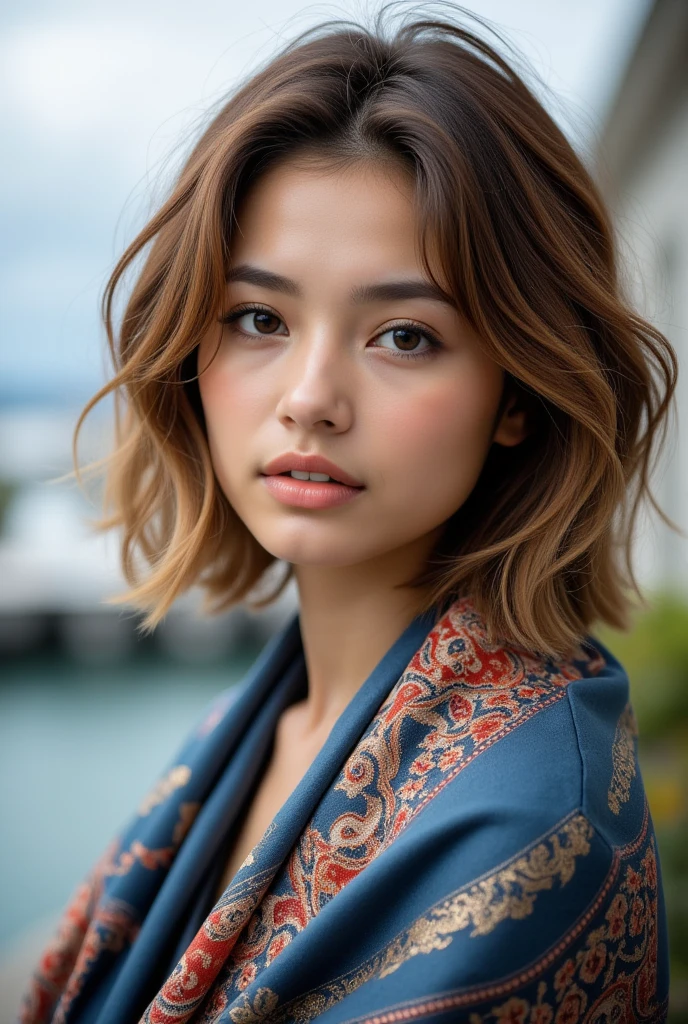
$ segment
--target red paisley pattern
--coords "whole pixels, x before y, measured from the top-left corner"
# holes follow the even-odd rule
[[[570,660],[552,661],[521,649],[489,643],[483,621],[467,598],[454,603],[429,633],[344,766],[337,781],[322,801],[282,869],[271,879],[242,879],[210,914],[173,973],[143,1017],[142,1024],[179,1024],[188,1020],[205,999],[199,1021],[210,1022],[270,963],[319,910],[365,868],[452,779],[482,752],[543,709],[565,696],[567,684],[583,674],[594,675],[604,664],[604,659],[579,647]],[[339,814],[342,792],[353,805]]]
[[[79,886],[62,917],[56,934],[48,949],[43,953],[20,1011],[20,1024],[48,1020],[56,1000],[69,981],[92,917],[99,889],[103,882],[95,869],[93,874]]]
[[[107,898],[104,884],[109,877],[126,875],[136,863],[150,871],[169,867],[198,810],[197,803],[182,803],[173,833],[173,846],[152,850],[136,839],[125,851],[120,849],[119,841],[113,841],[84,883],[79,886],[63,914],[54,937],[44,952],[31,980],[19,1013],[18,1024],[63,1024],[93,966],[104,952],[117,953],[133,942],[140,928],[138,916],[134,908],[120,900]]]
[[[112,843],[84,883],[78,887],[70,903],[64,912],[53,940],[42,956],[20,1010],[19,1024],[29,1024],[50,1020],[52,1024],[62,1024],[81,988],[90,967],[105,949],[116,952],[134,939],[138,931],[138,924],[132,909],[123,904],[103,898],[104,880],[113,869],[118,843]]]

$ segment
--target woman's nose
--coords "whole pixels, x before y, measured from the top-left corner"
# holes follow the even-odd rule
[[[317,423],[323,421],[340,429],[346,429],[351,421],[352,414],[351,375],[347,370],[341,344],[336,344],[333,337],[311,341],[305,340],[295,347],[290,365],[285,369],[285,379],[276,414],[281,418],[286,417],[305,429],[311,428]]]

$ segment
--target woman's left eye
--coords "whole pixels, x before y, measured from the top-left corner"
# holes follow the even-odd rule
[[[414,339],[423,338],[428,342],[427,347],[418,352],[414,350],[396,350],[394,354],[398,357],[403,358],[419,359],[434,354],[432,353],[443,346],[435,336],[419,325],[412,323],[406,323],[397,325],[378,335],[375,341],[388,335],[392,335],[395,343],[404,345],[409,344],[409,336],[412,344]]]
[[[419,324],[412,322],[405,322],[397,324],[378,334],[374,340],[377,342],[388,335],[392,336],[394,344],[401,345],[402,349],[391,350],[396,358],[411,359],[420,359],[429,356],[442,347],[442,343],[430,332]],[[234,326],[242,334],[249,337],[267,337],[276,335],[275,325],[285,323],[272,310],[262,307],[250,306],[237,309],[219,318],[220,323]],[[427,343],[426,347],[417,352],[418,339],[425,339]],[[244,319],[256,329],[258,333],[254,333],[245,325],[238,326]],[[384,344],[375,347],[388,348]]]

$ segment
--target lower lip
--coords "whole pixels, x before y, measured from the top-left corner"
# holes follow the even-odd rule
[[[350,501],[363,491],[364,487],[352,487],[338,483],[303,481],[292,477],[280,475],[261,475],[266,487],[277,500],[287,505],[298,507],[314,509],[322,509],[344,504]]]

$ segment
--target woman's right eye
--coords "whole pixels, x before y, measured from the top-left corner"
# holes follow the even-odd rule
[[[275,326],[284,322],[275,313],[262,307],[250,306],[235,310],[219,318],[220,323],[230,325],[243,334],[250,336],[269,336],[277,333]],[[255,333],[250,329],[248,325],[254,329]]]

